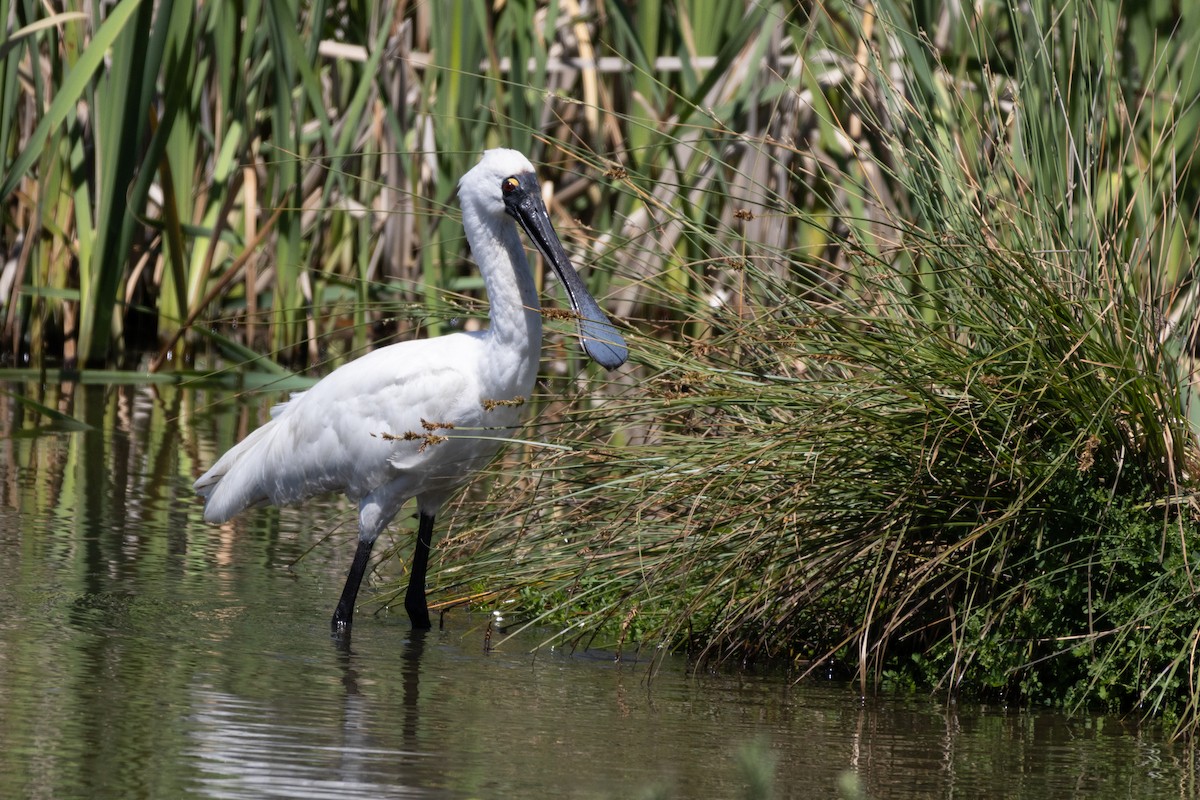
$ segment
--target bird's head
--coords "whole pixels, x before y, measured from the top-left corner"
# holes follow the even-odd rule
[[[507,215],[515,221],[559,277],[578,320],[579,334],[584,349],[593,360],[610,370],[619,367],[629,356],[624,340],[592,297],[574,269],[554,229],[532,165],[524,155],[512,149],[487,150],[478,164],[464,175],[459,184],[460,199],[464,210],[464,222],[469,232],[475,221]]]
[[[459,183],[459,196],[464,207],[471,206],[473,211],[482,215],[498,215],[506,212],[506,197],[510,192],[504,187],[512,185],[510,181],[516,180],[524,189],[540,196],[540,189],[533,166],[521,152],[510,149],[492,149],[486,151],[477,165],[463,175]]]

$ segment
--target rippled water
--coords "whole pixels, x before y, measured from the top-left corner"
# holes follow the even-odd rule
[[[280,512],[264,508],[226,526],[205,526],[189,485],[195,473],[255,410],[219,411],[208,398],[173,387],[96,387],[39,390],[34,399],[90,426],[84,431],[0,395],[0,797],[61,798],[409,798],[506,798],[747,797],[743,760],[774,763],[775,798],[837,797],[851,775],[871,798],[982,797],[1193,797],[1196,787],[1192,749],[1107,717],[1075,717],[942,703],[926,698],[860,700],[853,687],[829,681],[794,685],[780,675],[690,674],[681,660],[664,658],[651,681],[646,663],[615,663],[608,653],[556,653],[524,638],[485,653],[486,614],[450,613],[445,630],[414,635],[403,615],[360,613],[349,649],[333,645],[326,626],[354,546],[349,516],[333,501]],[[30,387],[9,384],[4,391],[31,394]]]

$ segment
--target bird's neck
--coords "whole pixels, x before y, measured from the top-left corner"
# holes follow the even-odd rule
[[[522,370],[529,373],[529,383],[536,373],[542,338],[542,319],[537,291],[517,227],[506,217],[470,214],[464,208],[464,223],[473,255],[484,280],[490,306],[488,340],[498,357],[502,354],[508,357],[519,354]]]

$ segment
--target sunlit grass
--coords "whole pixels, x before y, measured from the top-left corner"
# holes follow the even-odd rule
[[[659,244],[705,281],[644,281],[682,316],[641,323],[652,335],[630,340],[644,379],[601,402],[566,411],[531,430],[573,450],[530,451],[500,464],[487,503],[462,505],[450,545],[468,560],[440,573],[445,595],[482,585],[523,598],[531,625],[554,625],[568,642],[626,647],[667,641],[704,659],[789,659],[803,666],[839,662],[853,668],[864,691],[882,683],[931,686],[1017,700],[1164,712],[1185,730],[1195,723],[1191,682],[1193,577],[1196,441],[1187,419],[1191,365],[1177,331],[1190,329],[1194,313],[1176,291],[1155,292],[1152,263],[1128,233],[1129,215],[1085,202],[1111,173],[1110,151],[1088,151],[1071,119],[992,116],[931,63],[929,51],[894,15],[877,21],[879,36],[909,43],[870,65],[874,102],[859,118],[887,148],[862,154],[840,187],[841,227],[773,187],[801,185],[812,176],[765,140],[741,145],[789,177],[780,184],[758,183],[758,202],[733,202],[729,219],[693,213],[706,183],[699,175],[658,185],[657,175],[624,169],[618,177],[645,208],[655,238],[617,244],[618,273],[634,273]],[[774,216],[785,229],[822,228],[830,241],[819,254],[746,237],[746,223]],[[1062,135],[1064,148],[969,150],[971,126],[985,125],[1011,140]],[[1051,71],[1034,56],[1022,67],[1034,97]],[[1027,102],[1018,82],[1005,87],[1017,109]],[[727,169],[718,158],[699,162],[714,175]]]

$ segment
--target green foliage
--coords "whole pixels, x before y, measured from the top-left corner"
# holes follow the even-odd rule
[[[976,19],[946,21],[947,44],[937,49],[904,10],[887,5],[855,27],[868,49],[827,37],[835,17],[804,21],[806,41],[823,43],[859,81],[850,87],[808,82],[821,136],[850,138],[854,148],[804,159],[766,139],[744,149],[767,167],[758,173],[713,144],[724,129],[676,145],[680,169],[664,187],[662,172],[627,169],[617,177],[664,234],[653,241],[683,264],[646,280],[684,319],[664,320],[648,312],[651,336],[635,339],[635,357],[647,379],[599,405],[539,420],[544,437],[573,450],[529,451],[519,474],[511,461],[498,469],[490,502],[458,509],[457,574],[521,587],[537,621],[562,620],[562,636],[584,642],[588,632],[619,639],[614,624],[636,617],[647,640],[689,648],[699,658],[784,658],[817,670],[833,659],[853,666],[863,689],[882,683],[1002,696],[1010,701],[1145,710],[1194,727],[1196,700],[1191,684],[1194,590],[1196,436],[1188,422],[1194,299],[1185,287],[1193,266],[1167,277],[1160,271],[1198,186],[1189,161],[1170,182],[1131,167],[1145,128],[1136,82],[1089,88],[1094,101],[1114,104],[1104,128],[1063,93],[1092,63],[1119,63],[1105,18],[1081,3],[1071,15],[1015,17],[987,4]],[[704,206],[710,176],[721,176],[725,208]],[[632,265],[641,253],[630,238],[605,257]],[[1173,63],[1185,73],[1198,51],[1172,41]],[[977,85],[948,71],[956,62],[983,72]],[[752,201],[738,197],[739,175],[754,175]],[[1125,199],[1098,205],[1101,189]],[[822,246],[803,249],[807,229]]]
[[[11,245],[1,301],[4,352],[39,363],[130,364],[147,348],[159,351],[151,370],[187,360],[209,343],[238,360],[223,344],[233,340],[285,364],[320,363],[397,334],[436,333],[464,312],[462,292],[477,293],[479,280],[465,262],[464,239],[452,224],[442,223],[459,177],[487,146],[516,146],[547,166],[548,184],[567,184],[563,218],[579,213],[595,229],[610,229],[621,210],[569,184],[602,153],[636,154],[649,171],[671,164],[661,134],[686,120],[657,117],[662,104],[677,104],[693,117],[701,106],[672,100],[669,91],[702,92],[741,59],[739,48],[772,7],[700,3],[680,4],[667,31],[650,24],[660,17],[615,5],[612,14],[574,17],[568,8],[536,2],[407,5],[400,20],[390,5],[271,2],[191,7],[126,0],[93,26],[91,10],[48,17],[35,3],[1,4],[0,12],[18,26],[0,50],[5,77],[0,93],[4,171],[0,239]],[[577,69],[551,60],[566,40],[588,59],[641,52],[624,70]],[[659,81],[655,54],[686,40],[692,56],[717,58],[703,70],[668,64],[673,90]],[[621,153],[626,130],[651,144]],[[198,338],[178,338],[203,318]],[[32,87],[17,80],[22,70],[36,79]]]
[[[781,658],[817,669],[834,658],[855,670],[860,683],[977,691],[1017,700],[1162,712],[1188,731],[1200,723],[1193,673],[1196,525],[1195,267],[1200,13],[1175,3],[1123,7],[1101,1],[969,4],[607,3],[576,17],[566,3],[472,3],[393,6],[272,2],[203,6],[198,15],[125,1],[93,33],[71,14],[46,25],[40,6],[14,6],[18,30],[0,46],[2,73],[3,240],[16,243],[2,274],[5,352],[100,361],[119,352],[105,337],[153,316],[152,343],[181,362],[211,346],[240,362],[259,350],[279,365],[325,363],[398,335],[437,333],[483,314],[454,213],[454,183],[485,146],[519,145],[541,166],[556,220],[597,292],[628,326],[634,364],[616,380],[586,376],[553,339],[547,383],[527,439],[494,467],[488,498],[461,500],[435,599],[445,603],[517,598],[534,623],[554,622],[569,639],[672,644],[712,659]],[[119,36],[145,44],[146,74],[128,77],[128,58],[102,58]]]
[[[1144,702],[1178,719],[1190,700],[1176,668],[1196,632],[1192,567],[1182,557],[1198,545],[1195,526],[1168,522],[1137,494],[1138,478],[1130,478],[1118,496],[1084,473],[1074,473],[1045,490],[1047,512],[1037,527],[1024,530],[1005,553],[1006,565],[984,601],[959,614],[961,643],[946,638],[924,652],[912,654],[891,677],[898,683],[914,685],[948,684],[955,690],[1000,699],[1068,707],[1091,706],[1119,712]]]

